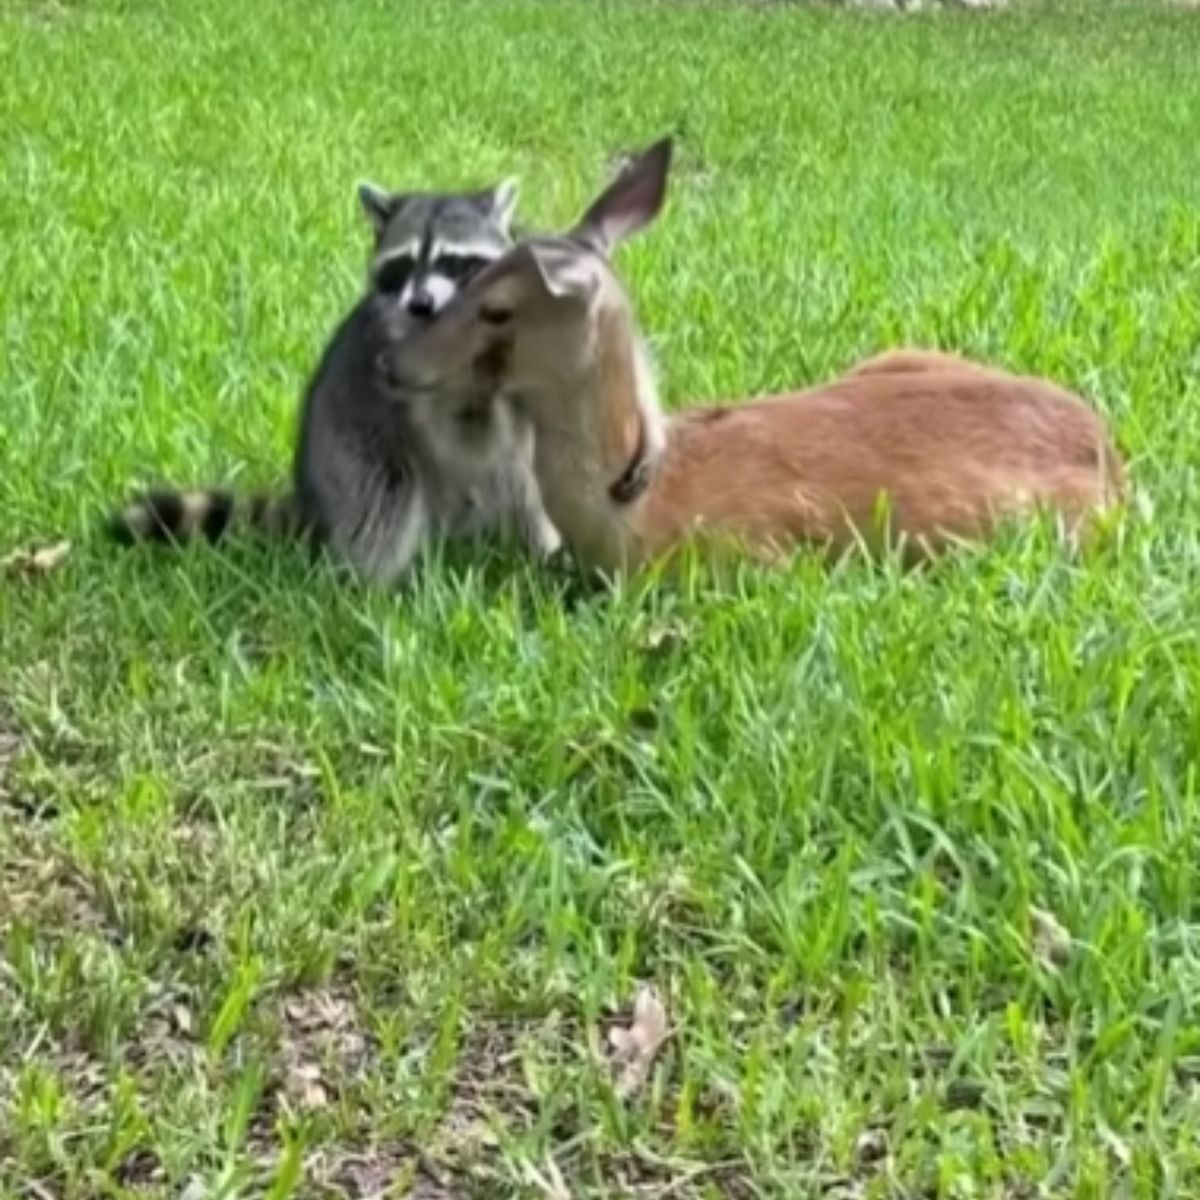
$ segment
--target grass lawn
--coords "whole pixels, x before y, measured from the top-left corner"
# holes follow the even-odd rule
[[[1200,1188],[1200,16],[1115,2],[1044,11],[895,18],[756,3],[451,0],[4,0],[0,12],[0,552],[71,538],[73,550],[53,573],[0,583],[0,1196],[415,1196],[425,1197],[1196,1197]],[[1106,411],[1130,460],[1137,500],[1112,538],[1075,560],[1036,531],[910,577],[884,565],[692,572],[678,586],[589,593],[506,552],[433,551],[398,595],[375,594],[295,551],[243,539],[179,554],[119,550],[98,533],[101,515],[133,487],[157,480],[263,486],[284,479],[299,391],[327,333],[359,289],[368,248],[352,185],[466,187],[518,173],[527,221],[565,223],[600,186],[615,155],[675,129],[681,142],[667,211],[618,257],[655,347],[669,404],[803,385],[897,342],[937,345],[1063,380]],[[643,1087],[617,1095],[608,1036],[644,983],[660,993],[672,1029]]]

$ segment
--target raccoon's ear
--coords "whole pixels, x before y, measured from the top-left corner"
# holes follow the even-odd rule
[[[356,188],[361,207],[377,235],[383,230],[402,202],[402,198],[368,181],[362,181]]]
[[[498,224],[507,231],[510,227],[515,213],[519,197],[519,183],[516,177],[510,176],[501,181],[493,190],[493,211]]]
[[[673,149],[673,139],[669,136],[655,143],[642,153],[617,176],[591,205],[568,236],[587,245],[607,257],[619,243],[652,222],[660,212],[664,202]]]
[[[487,216],[492,218],[505,233],[510,232],[519,194],[519,183],[515,177],[507,177],[493,187],[485,189],[475,194],[473,198],[477,208]]]

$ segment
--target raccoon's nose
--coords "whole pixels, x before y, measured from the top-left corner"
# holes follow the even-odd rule
[[[436,310],[435,298],[427,288],[417,288],[409,298],[407,307],[410,314],[416,317],[424,319],[432,317]]]

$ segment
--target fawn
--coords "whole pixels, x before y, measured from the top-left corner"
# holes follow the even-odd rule
[[[689,542],[731,538],[751,553],[771,558],[799,542],[833,550],[899,540],[909,561],[927,558],[952,541],[984,537],[1006,519],[1049,507],[1074,528],[1122,494],[1123,467],[1102,418],[1077,396],[1043,379],[1017,376],[939,352],[900,349],[870,359],[848,374],[798,392],[664,414],[630,301],[608,259],[616,245],[651,222],[663,206],[673,144],[667,138],[651,147],[608,186],[569,233],[523,240],[473,280],[433,323],[381,354],[377,367],[397,394],[436,394],[444,404],[478,403],[483,395],[504,396],[530,415],[536,431],[535,470],[548,515],[578,559],[605,572],[635,568]]]

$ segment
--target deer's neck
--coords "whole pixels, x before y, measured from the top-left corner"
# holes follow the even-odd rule
[[[636,548],[635,518],[645,491],[653,485],[653,470],[666,442],[666,427],[646,351],[631,317],[622,305],[602,308],[595,318],[591,341],[579,358],[575,375],[554,389],[559,395],[547,399],[537,431],[536,468],[545,508],[563,537],[584,558],[607,569],[621,566]],[[629,494],[628,483],[632,467],[644,473],[647,483]]]

